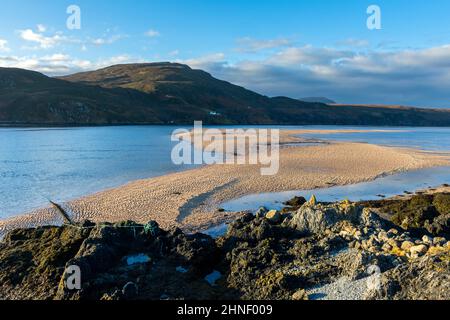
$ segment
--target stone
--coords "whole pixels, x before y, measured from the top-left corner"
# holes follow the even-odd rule
[[[297,291],[292,295],[292,300],[298,301],[303,300],[308,300],[308,296],[305,290],[303,289],[301,289]]]
[[[422,244],[423,245],[420,245],[414,246],[410,248],[410,253],[412,258],[416,258],[422,256],[426,254],[428,250],[428,248],[427,246]]]
[[[399,242],[397,240],[393,239],[389,239],[387,242],[391,247],[396,248],[394,247],[399,247]]]
[[[361,215],[361,207],[355,207],[350,210],[344,210],[333,203],[332,205],[310,206],[302,206],[292,217],[289,221],[289,227],[297,230],[302,233],[309,234],[322,234],[325,230],[330,228],[340,222],[344,221],[349,224],[354,224],[358,223]]]
[[[428,245],[433,244],[433,239],[426,235],[425,234],[422,238],[423,243],[428,244]]]
[[[267,208],[263,207],[261,207],[256,211],[255,216],[258,218],[264,218],[267,212],[268,212]]]
[[[292,199],[284,203],[284,205],[291,207],[299,208],[300,207],[308,201],[303,197],[299,197],[297,196]]]
[[[315,195],[312,195],[310,199],[307,204],[310,206],[315,206],[317,204],[317,200]]]
[[[160,232],[159,226],[157,222],[155,221],[150,221],[144,226],[144,230],[145,234],[153,236],[153,237],[158,235]]]
[[[386,231],[383,230],[379,232],[378,235],[378,239],[381,241],[385,242],[389,240],[389,237]]]
[[[397,233],[399,233],[397,229],[392,229],[394,228],[390,229],[387,233],[388,236],[391,237],[397,235],[399,234]]]
[[[433,244],[436,245],[441,245],[441,246],[445,244],[446,243],[446,239],[442,237],[435,237],[433,240]]]
[[[415,246],[414,245],[414,243],[410,241],[404,241],[401,245],[401,249],[405,251],[409,251],[411,247]]]
[[[360,218],[360,221],[359,221],[361,225],[367,228],[365,232],[370,233],[371,233],[373,229],[380,229],[383,227],[384,223],[380,217],[373,210],[369,208],[363,208],[362,211]]]
[[[129,300],[134,299],[138,296],[138,288],[136,284],[132,282],[129,282],[125,284],[122,290],[122,294],[124,298]]]
[[[384,245],[383,243],[382,250],[385,252],[390,252],[393,248],[390,244],[386,243]]]
[[[265,217],[265,218],[271,222],[276,224],[281,222],[281,214],[276,210],[272,210],[268,212],[267,213]]]
[[[359,240],[361,238],[362,234],[363,233],[359,230],[357,230],[353,235],[355,239]]]

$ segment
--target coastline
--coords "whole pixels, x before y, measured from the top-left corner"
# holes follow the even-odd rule
[[[177,227],[191,231],[198,231],[236,218],[239,213],[219,212],[219,205],[223,202],[250,194],[283,191],[325,188],[331,185],[345,185],[374,180],[381,176],[406,171],[445,165],[450,163],[445,156],[410,149],[386,147],[364,143],[340,142],[328,142],[312,146],[300,144],[309,141],[295,136],[306,132],[302,130],[281,130],[280,144],[299,143],[299,146],[281,147],[280,152],[280,172],[274,176],[260,176],[259,166],[245,165],[211,165],[148,179],[134,181],[119,187],[103,191],[68,202],[65,206],[72,211],[74,220],[78,221],[88,219],[95,222],[133,220],[142,224],[155,219],[163,228]],[[23,215],[0,221],[0,235],[12,229],[20,227],[33,227],[49,224],[57,224],[62,222],[58,214],[52,208],[43,208]]]

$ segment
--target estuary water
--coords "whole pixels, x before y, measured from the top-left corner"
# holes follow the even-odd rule
[[[49,128],[0,128],[0,220],[48,205],[48,199],[60,202],[66,201],[106,189],[119,186],[133,180],[149,178],[192,168],[194,166],[177,166],[171,162],[171,151],[176,142],[171,142],[171,133],[179,127],[163,126],[123,126],[117,127]],[[450,128],[388,128],[333,126],[305,126],[267,127],[263,128],[308,129],[349,129],[368,130],[374,129],[393,130],[391,132],[348,133],[344,134],[311,134],[304,137],[314,139],[359,141],[386,145],[411,147],[425,150],[450,152]],[[442,171],[424,171],[415,177],[422,183],[433,185],[446,169]],[[401,189],[413,189],[415,184],[404,181]],[[392,181],[385,182],[392,185]]]

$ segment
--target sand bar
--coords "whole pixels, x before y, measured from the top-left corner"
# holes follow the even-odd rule
[[[217,212],[219,205],[225,201],[250,194],[320,188],[369,181],[384,175],[410,170],[439,166],[450,165],[447,155],[437,155],[409,149],[393,148],[361,143],[342,143],[335,142],[319,145],[286,147],[280,149],[280,170],[276,176],[261,176],[259,165],[212,165],[159,177],[135,181],[120,187],[104,191],[69,202],[65,206],[71,209],[75,220],[89,219],[95,222],[131,220],[144,223],[154,219],[164,228],[175,226],[188,230],[201,230],[208,226],[236,218],[234,214]],[[8,230],[19,227],[30,227],[61,222],[59,215],[52,208],[46,208],[6,220],[0,221],[0,235]],[[292,135],[306,133],[300,130],[282,132],[281,143],[305,141]]]

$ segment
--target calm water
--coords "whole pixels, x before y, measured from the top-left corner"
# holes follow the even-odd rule
[[[258,194],[250,195],[224,203],[220,206],[228,211],[242,211],[246,210],[255,211],[262,206],[272,209],[280,209],[285,206],[282,203],[296,196],[302,196],[308,199],[314,194],[320,202],[330,202],[339,201],[347,198],[352,201],[369,200],[375,200],[384,197],[390,197],[404,193],[426,188],[439,186],[445,183],[450,184],[450,167],[437,167],[401,173],[380,178],[373,181],[344,186],[339,186],[328,188],[312,190],[305,190]]]
[[[59,129],[32,129],[0,128],[0,218],[10,217],[27,211],[47,205],[46,197],[58,201],[65,201],[105,189],[121,185],[133,180],[152,177],[186,169],[187,167],[174,166],[169,158],[173,144],[170,140],[170,136],[175,127],[153,126],[69,128]],[[381,144],[413,147],[430,150],[450,151],[450,128],[382,128],[397,130],[393,133],[364,133],[321,135],[307,135],[311,138],[362,141]],[[335,129],[366,129],[361,127],[324,126],[298,127],[289,126],[282,128]],[[416,177],[421,180],[437,174],[430,172]]]
[[[62,129],[0,129],[0,219],[47,205],[47,198],[64,201],[123,184],[133,180],[161,175],[187,168],[173,165],[170,158],[172,146],[170,135],[175,128],[155,126],[133,127],[124,127],[66,128]]]
[[[316,134],[312,134],[302,135],[305,137],[329,140],[346,141],[365,142],[390,146],[408,147],[432,151],[450,151],[450,128],[411,128],[407,127],[399,128],[398,127],[392,128],[356,127],[345,127],[345,129],[368,130],[374,129],[377,130],[388,130],[394,132],[376,132],[350,133]],[[337,127],[327,127],[329,128],[335,128]],[[319,127],[322,128],[328,128],[326,127]]]

